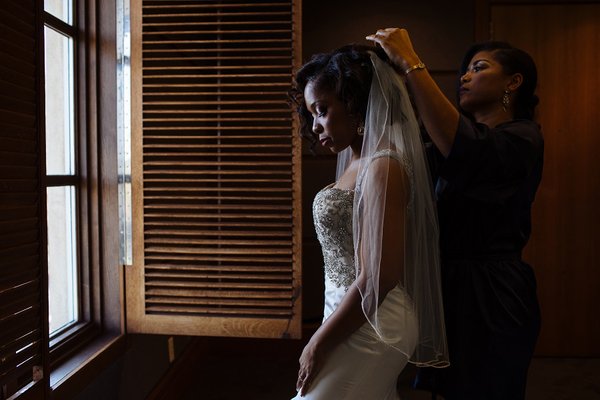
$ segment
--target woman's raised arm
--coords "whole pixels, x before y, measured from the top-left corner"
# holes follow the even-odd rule
[[[443,93],[433,79],[415,51],[410,40],[408,33],[405,29],[395,28],[385,28],[365,38],[379,44],[387,54],[397,71],[405,75],[408,87],[411,93],[419,115],[428,133],[436,146],[444,156],[448,155],[452,147],[458,125],[459,112]]]

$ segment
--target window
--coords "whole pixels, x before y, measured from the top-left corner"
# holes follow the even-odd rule
[[[83,3],[76,0],[44,0],[44,34],[43,38],[44,48],[45,169],[48,278],[48,321],[50,344],[50,362],[55,363],[77,348],[76,342],[87,340],[96,326],[94,319],[90,282],[94,270],[93,253],[97,245],[94,241],[94,228],[92,222],[98,211],[89,207],[92,199],[89,189],[89,168],[93,166],[87,152],[94,148],[90,140],[94,130],[86,119],[91,99],[85,96],[90,75],[84,60],[89,55],[85,40],[86,27],[80,23],[77,12]]]
[[[45,398],[49,392],[56,398],[71,398],[69,390],[82,385],[82,378],[71,386],[73,369],[89,370],[115,356],[114,348],[122,349],[120,314],[122,300],[119,289],[118,239],[113,241],[111,232],[118,232],[115,159],[116,118],[113,109],[116,97],[116,52],[108,43],[100,50],[96,44],[97,37],[114,37],[114,1],[103,0],[104,9],[93,0],[3,0],[0,4],[0,350],[0,398]],[[110,356],[91,358],[102,347]],[[80,361],[89,357],[92,361],[82,366]]]
[[[299,3],[260,1],[243,4],[233,1],[146,1],[135,0],[137,41],[131,40],[135,55],[145,46],[143,80],[133,86],[131,101],[137,101],[133,120],[132,185],[134,189],[134,265],[122,269],[119,256],[119,220],[117,110],[116,0],[1,0],[0,13],[0,398],[70,398],[124,349],[122,311],[126,303],[121,296],[122,277],[127,276],[127,306],[140,312],[128,328],[132,331],[158,332],[166,326],[181,335],[298,336],[300,329],[300,145],[286,95],[293,63],[299,61],[299,45],[292,31],[299,18]],[[141,79],[142,58],[138,57],[133,80]],[[202,329],[179,329],[183,321]],[[136,291],[131,291],[130,282],[142,282]],[[142,8],[146,35],[142,44]]]
[[[47,193],[48,279],[49,318],[49,335],[53,337],[71,327],[78,322],[80,314],[79,283],[79,267],[78,256],[82,253],[78,248],[80,242],[77,237],[80,225],[78,207],[80,187],[76,151],[75,112],[75,62],[74,57],[75,27],[69,23],[72,21],[72,1],[54,0],[45,0],[46,11],[44,32],[45,62],[45,120],[46,144],[45,149]]]

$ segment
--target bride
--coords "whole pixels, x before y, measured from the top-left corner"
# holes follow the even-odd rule
[[[403,81],[387,61],[385,53],[374,47],[349,45],[329,53],[314,55],[296,74],[292,95],[298,106],[302,135],[338,154],[336,181],[321,190],[314,198],[313,217],[325,264],[325,299],[323,323],[307,343],[300,357],[296,399],[358,399],[362,400],[397,399],[396,380],[408,361],[420,366],[444,367],[448,365],[440,282],[437,221],[431,185],[418,125]]]

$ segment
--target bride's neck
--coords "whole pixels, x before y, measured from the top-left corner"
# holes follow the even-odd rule
[[[349,189],[354,189],[356,184],[356,180],[358,169],[359,162],[358,164],[359,159],[353,157],[350,164],[336,182],[335,185],[336,188],[348,190]]]

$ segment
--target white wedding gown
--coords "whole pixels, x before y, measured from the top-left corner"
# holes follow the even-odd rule
[[[305,396],[296,395],[293,400],[303,399],[320,400],[378,400],[399,399],[396,388],[397,379],[408,360],[406,353],[410,355],[415,348],[418,334],[417,324],[411,301],[401,287],[397,287],[389,292],[379,308],[379,317],[386,330],[394,329],[401,333],[401,340],[391,346],[381,341],[368,321],[333,350]],[[330,185],[321,190],[315,197],[313,205],[313,214],[316,231],[322,247],[325,266],[325,285],[324,320],[328,318],[336,309],[355,278],[355,272],[352,229],[352,212],[354,191],[338,189]]]

